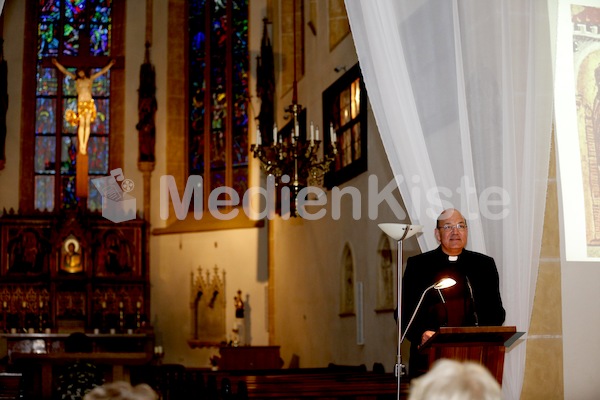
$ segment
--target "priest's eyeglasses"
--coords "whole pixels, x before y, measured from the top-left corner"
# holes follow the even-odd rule
[[[459,231],[463,231],[467,229],[467,224],[465,223],[459,223],[455,225],[445,225],[437,228],[446,232],[450,232],[454,229],[456,229]]]

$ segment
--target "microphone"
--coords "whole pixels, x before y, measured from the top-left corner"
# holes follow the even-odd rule
[[[477,313],[476,308],[475,301],[473,293],[473,291],[469,278],[465,275],[466,282],[469,290],[470,296],[470,298],[472,302],[473,311],[473,315],[475,320],[475,326],[479,326],[479,322]]]

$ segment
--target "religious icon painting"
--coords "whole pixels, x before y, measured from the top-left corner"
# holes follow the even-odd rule
[[[83,262],[82,249],[79,240],[75,236],[71,234],[63,241],[61,248],[61,256],[59,262],[59,270],[68,273],[76,273],[83,272]]]

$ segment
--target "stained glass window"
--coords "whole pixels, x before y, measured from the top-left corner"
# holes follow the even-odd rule
[[[61,73],[51,62],[54,57],[71,72],[76,73],[77,68],[89,69],[90,74],[97,72],[109,62],[111,53],[112,0],[39,0],[38,5],[38,39],[37,54],[34,175],[34,205],[37,210],[53,211],[75,208],[78,204],[76,184],[78,144],[77,127],[69,123],[65,117],[67,110],[77,112],[77,93],[74,79]],[[109,170],[110,96],[110,70],[93,81],[92,92],[97,112],[96,119],[91,125],[88,147],[88,180],[94,177],[107,175]],[[88,183],[87,208],[93,211],[101,209],[100,196]]]
[[[189,4],[190,72],[189,78],[190,118],[189,122],[188,159],[189,175],[202,175],[205,187],[209,190],[222,186],[232,187],[242,197],[248,186],[248,80],[249,66],[248,43],[248,0],[191,0]]]

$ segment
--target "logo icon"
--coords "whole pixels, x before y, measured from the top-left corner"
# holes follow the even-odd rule
[[[131,220],[136,218],[136,199],[128,194],[135,186],[133,180],[125,178],[121,168],[111,170],[111,176],[92,179],[92,182],[102,197],[102,216],[111,221],[117,223]]]

